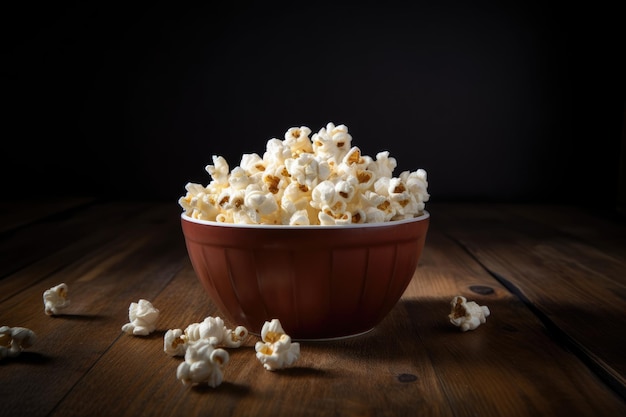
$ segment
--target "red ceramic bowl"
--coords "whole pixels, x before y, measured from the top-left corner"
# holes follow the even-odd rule
[[[245,326],[252,334],[259,334],[265,321],[278,318],[287,334],[297,340],[331,339],[356,335],[372,330],[391,310],[402,296],[414,273],[425,242],[430,216],[426,211],[422,216],[407,220],[362,225],[318,226],[244,225],[220,223],[193,219],[183,213],[181,217],[182,228],[189,256],[195,272],[212,301],[232,324]]]

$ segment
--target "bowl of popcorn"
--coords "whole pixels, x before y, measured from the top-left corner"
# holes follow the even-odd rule
[[[355,146],[346,126],[329,123],[315,134],[306,126],[289,128],[282,139],[269,139],[264,154],[244,154],[238,166],[231,168],[222,156],[212,156],[213,164],[205,167],[211,178],[207,186],[189,182],[185,187],[187,193],[178,200],[182,208],[181,223],[187,249],[194,271],[209,297],[225,317],[235,325],[245,326],[253,334],[260,334],[264,322],[278,318],[287,333],[296,340],[321,340],[355,336],[372,330],[386,317],[400,299],[413,276],[425,243],[430,216],[424,207],[429,198],[426,173],[422,168],[393,175],[397,162],[387,151],[380,152],[373,158],[365,155]]]

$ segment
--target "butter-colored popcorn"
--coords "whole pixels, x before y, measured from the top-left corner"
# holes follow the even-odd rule
[[[285,161],[285,167],[292,181],[297,182],[303,190],[313,189],[319,182],[327,179],[331,173],[331,169],[329,164],[325,160],[321,159],[310,153],[302,153],[296,158],[290,158]]]
[[[244,169],[239,166],[234,168],[233,168],[228,179],[229,186],[234,189],[237,190],[245,189],[250,183],[250,178],[248,174]]]
[[[256,213],[260,216],[268,216],[274,213],[278,210],[278,203],[271,193],[265,191],[257,184],[251,184],[245,189],[244,204],[247,207],[252,211]]]
[[[350,150],[352,137],[348,132],[348,128],[344,124],[336,126],[330,121],[326,126],[320,129],[312,138],[312,147],[315,153],[327,159],[331,166],[335,166],[339,164],[347,152]]]
[[[390,221],[396,213],[390,201],[384,196],[368,190],[364,193],[359,195],[360,200],[365,212],[366,218],[368,223],[372,223]]]
[[[203,339],[207,340],[215,346],[223,346],[231,348],[235,348],[240,347],[247,337],[248,333],[247,329],[242,326],[238,326],[233,330],[227,328],[222,318],[209,316],[199,323],[194,323],[188,326],[185,331],[188,340],[192,342]]]
[[[266,150],[263,156],[263,160],[269,165],[284,165],[286,160],[292,157],[292,153],[290,147],[286,145],[283,141],[273,138],[267,142],[266,146]]]
[[[229,355],[227,351],[221,348],[216,348],[208,339],[202,339],[189,344],[186,350],[184,362],[181,362],[177,368],[176,376],[184,385],[196,385],[204,383],[214,388],[220,385],[223,381],[223,369],[229,361]]]
[[[261,331],[261,338],[263,339],[255,344],[256,355],[257,359],[261,362],[266,370],[273,371],[291,366],[300,358],[300,347],[299,343],[291,341],[291,337],[285,334],[279,319],[273,319],[269,322],[265,322]]]
[[[203,220],[212,220],[216,218],[219,213],[219,208],[217,205],[216,196],[199,184],[189,183],[184,187],[187,191],[186,196],[179,199],[179,204],[183,207],[190,217]]]
[[[362,155],[360,149],[354,145],[347,153],[337,168],[333,176],[340,179],[342,178],[347,180],[360,190],[363,191],[371,188],[375,179],[376,179],[378,169],[371,157]]]
[[[486,306],[479,306],[475,301],[467,301],[466,297],[459,296],[455,296],[450,303],[452,308],[451,312],[448,316],[452,324],[460,328],[462,331],[473,330],[486,322],[486,317],[490,316],[490,309]]]
[[[297,182],[291,182],[285,189],[280,201],[281,209],[281,224],[298,225],[307,225],[311,224],[310,217],[316,218],[317,213],[310,204],[311,198],[311,190],[307,188],[302,188]]]
[[[385,177],[392,177],[393,172],[397,165],[397,160],[394,158],[389,156],[389,151],[381,151],[376,156],[376,163],[369,169],[373,170],[378,178]]]
[[[22,327],[18,327],[0,326],[0,360],[8,357],[11,358],[18,356],[23,350],[32,346],[36,340],[36,335],[32,330]]]
[[[61,283],[49,289],[44,291],[43,295],[44,311],[46,315],[57,315],[63,309],[70,305],[70,301],[68,297],[69,293],[68,287],[65,283]]]
[[[291,215],[287,224],[292,225],[290,226],[305,225],[310,225],[310,222],[308,212],[305,210],[298,210]]]
[[[425,201],[429,200],[429,195],[427,191],[428,186],[427,175],[426,171],[422,169],[419,169],[413,172],[405,171],[401,173],[399,177],[403,180],[411,194],[418,197],[417,199],[421,201],[423,206]]]
[[[218,184],[224,186],[228,185],[229,170],[229,166],[225,158],[218,156],[212,156],[213,165],[208,165],[204,168],[211,176],[217,185]]]
[[[186,195],[179,198],[179,204],[188,216],[196,219],[245,224],[330,225],[385,222],[410,218],[421,215],[430,196],[427,191],[426,172],[422,169],[413,172],[405,171],[397,177],[391,176],[398,163],[387,151],[379,152],[374,159],[361,153],[359,148],[351,145],[352,139],[346,126],[329,123],[310,138],[311,130],[306,126],[288,128],[283,141],[273,138],[268,141],[262,157],[255,153],[243,155],[239,166],[229,171],[229,165],[223,157],[213,156],[213,165],[206,165],[206,170],[211,176],[211,182],[205,187],[199,184],[189,183],[185,186]]]
[[[311,131],[308,127],[304,126],[299,127],[301,128],[293,127],[288,129],[284,136],[284,144],[290,148],[292,155],[296,157],[303,153],[313,153],[313,150],[311,142],[309,138]]]
[[[154,307],[150,301],[141,298],[138,302],[132,302],[129,307],[129,320],[130,322],[122,326],[122,329],[125,333],[140,336],[146,336],[153,332],[156,328],[156,323],[160,313],[158,309]]]
[[[164,352],[171,356],[183,356],[188,346],[200,340],[206,340],[216,347],[239,348],[247,338],[249,334],[247,329],[243,326],[237,326],[234,330],[226,327],[223,320],[219,317],[214,317],[208,316],[202,322],[189,324],[184,331],[177,329],[169,329],[164,336]]]
[[[188,340],[184,332],[180,329],[168,329],[164,336],[164,352],[170,356],[184,356],[188,345]]]
[[[266,163],[259,155],[254,153],[242,155],[240,166],[249,177],[257,178],[259,174],[265,171],[266,167]]]
[[[331,180],[326,180],[319,183],[313,190],[311,194],[311,206],[322,211],[326,208],[330,208],[334,207],[337,201],[337,197],[335,185]]]

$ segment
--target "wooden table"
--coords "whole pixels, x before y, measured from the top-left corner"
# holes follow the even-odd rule
[[[626,223],[623,216],[567,206],[430,203],[431,225],[424,252],[412,282],[390,315],[374,330],[362,336],[337,341],[301,343],[301,357],[294,367],[275,372],[265,371],[255,356],[253,335],[241,348],[229,350],[230,360],[224,370],[224,382],[216,388],[183,385],[176,377],[176,368],[183,359],[163,353],[163,333],[220,314],[206,296],[193,271],[185,249],[176,202],[102,202],[87,198],[44,203],[0,205],[0,325],[31,328],[37,336],[36,343],[16,357],[0,360],[0,416],[452,416],[626,416]],[[457,294],[490,308],[486,324],[464,333],[449,323],[450,301]],[[120,330],[127,321],[129,304],[145,298],[161,311],[156,331],[147,337],[129,336]],[[42,292],[64,281],[69,287],[70,306],[57,316],[44,315]]]

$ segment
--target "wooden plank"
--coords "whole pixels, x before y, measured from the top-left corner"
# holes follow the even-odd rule
[[[7,415],[47,416],[60,401],[121,335],[121,326],[128,321],[128,306],[140,296],[154,299],[176,273],[187,256],[181,234],[179,217],[166,216],[156,207],[157,217],[153,217],[150,210],[143,211],[133,223],[131,228],[127,225],[104,224],[120,233],[120,239],[110,239],[104,234],[99,245],[92,247],[88,253],[76,258],[59,269],[45,270],[39,263],[32,267],[32,273],[43,277],[2,302],[0,310],[1,325],[28,327],[38,335],[36,344],[13,361],[0,368],[0,379],[6,384],[0,392],[0,400]],[[42,291],[64,281],[69,285],[71,304],[60,316],[50,317],[43,313]],[[107,207],[102,214],[109,212]]]
[[[128,225],[108,225],[118,233],[115,238],[101,234],[101,244],[72,259],[68,256],[62,267],[36,262],[23,269],[40,276],[0,303],[0,324],[27,326],[37,332],[38,343],[14,360],[1,364],[0,375],[4,388],[0,391],[1,415],[56,416],[160,416],[215,415],[244,416],[426,415],[431,416],[575,416],[626,415],[626,402],[546,329],[529,308],[477,262],[474,254],[446,234],[453,222],[444,221],[444,215],[434,214],[424,253],[415,275],[401,301],[375,330],[359,337],[327,342],[301,342],[301,358],[296,367],[275,372],[264,371],[254,354],[255,335],[243,347],[229,350],[231,359],[225,370],[225,382],[217,388],[184,386],[176,377],[176,368],[182,359],[170,357],[163,352],[163,335],[169,328],[182,328],[209,315],[220,315],[214,304],[210,302],[192,270],[184,246],[178,216],[171,216],[170,207],[153,207]],[[484,325],[473,331],[463,333],[447,321],[452,296],[462,295],[490,308],[491,314]],[[120,328],[128,320],[128,304],[141,298],[149,299],[161,312],[156,332],[146,337],[128,336]],[[44,316],[41,291],[63,281],[69,284],[72,303],[61,317]],[[5,281],[18,277],[12,273]]]
[[[103,240],[112,239],[117,235],[124,232],[128,227],[132,227],[133,222],[139,221],[158,206],[160,210],[169,210],[169,216],[179,220],[180,211],[175,204],[169,205],[149,203],[123,202],[112,202],[100,204],[96,206],[87,206],[78,212],[68,211],[46,219],[42,221],[32,223],[10,233],[0,236],[0,281],[7,275],[18,272],[22,268],[35,262],[45,261],[49,258],[57,255],[63,257],[61,252],[73,246],[84,253],[94,249],[93,245],[97,245]],[[73,257],[81,256],[77,253],[67,254]]]
[[[0,279],[0,302],[11,297],[17,292],[35,283],[54,271],[63,269],[66,265],[98,249],[104,242],[122,238],[125,233],[136,231],[135,223],[152,222],[155,215],[159,222],[166,215],[176,220],[179,214],[176,208],[162,205],[153,207],[147,204],[127,203],[109,203],[87,208],[80,212],[73,213],[68,217],[62,217],[29,226],[14,232],[0,241],[0,252],[2,261],[0,268],[2,274],[12,274],[12,279]]]
[[[599,210],[592,207],[583,207],[567,205],[543,204],[503,204],[500,209],[510,213],[544,225],[570,237],[582,241],[606,254],[622,260],[626,259],[626,213],[620,213],[616,211]]]
[[[57,214],[81,208],[96,201],[95,197],[76,197],[74,198],[44,199],[43,201],[4,201],[0,202],[0,234],[4,233]]]
[[[301,358],[296,367],[276,372],[265,371],[255,357],[254,344],[257,336],[251,336],[244,347],[229,350],[231,358],[224,372],[225,382],[217,388],[189,388],[176,379],[176,368],[183,359],[170,357],[164,353],[162,336],[168,328],[183,328],[210,315],[220,315],[209,301],[189,264],[154,301],[162,307],[163,317],[158,336],[147,338],[121,337],[54,411],[54,416],[105,415],[216,415],[249,416],[338,415],[408,415],[422,411],[432,415],[453,416],[452,412],[436,382],[435,373],[423,348],[412,340],[414,335],[402,309],[397,307],[384,325],[362,337],[330,342],[301,343]],[[403,375],[420,375],[418,380],[404,381]],[[122,377],[121,370],[125,370],[132,378]],[[80,400],[86,396],[91,398],[89,404]],[[110,397],[122,399],[111,404]],[[398,337],[393,344],[387,342]]]
[[[414,324],[443,385],[450,403],[454,405],[456,415],[531,416],[535,415],[574,416],[623,415],[624,400],[612,390],[575,355],[549,333],[542,323],[520,300],[497,281],[461,247],[439,231],[440,221],[434,214],[422,261],[404,297]],[[474,331],[460,332],[446,321],[450,309],[449,302],[457,294],[491,308],[487,322]]]
[[[555,334],[566,339],[571,347],[598,372],[614,388],[626,396],[626,357],[622,354],[626,348],[626,336],[621,325],[626,307],[626,258],[618,256],[618,251],[607,253],[544,224],[521,216],[512,215],[499,207],[484,205],[441,205],[436,208],[433,219],[444,231],[461,245],[505,285],[524,300],[542,318]],[[597,222],[592,218],[582,218],[580,222]]]
[[[225,371],[225,382],[217,388],[188,388],[175,379],[176,368],[182,359],[164,355],[161,337],[168,328],[182,328],[209,315],[220,315],[214,305],[207,300],[188,263],[154,301],[162,310],[162,320],[157,336],[146,338],[122,337],[110,348],[54,411],[54,416],[104,415],[101,410],[117,415],[227,415],[231,416],[356,415],[430,415],[434,416],[493,415],[521,416],[540,415],[603,415],[626,412],[625,403],[575,356],[554,342],[534,315],[452,241],[433,230],[418,271],[402,300],[380,326],[364,336],[331,342],[301,343],[301,358],[297,367],[273,373],[264,370],[254,356],[254,335],[243,348],[229,350],[232,358]],[[474,332],[462,333],[447,322],[451,297],[462,294],[491,306],[493,313],[486,324]],[[80,400],[88,396],[88,403]]]

